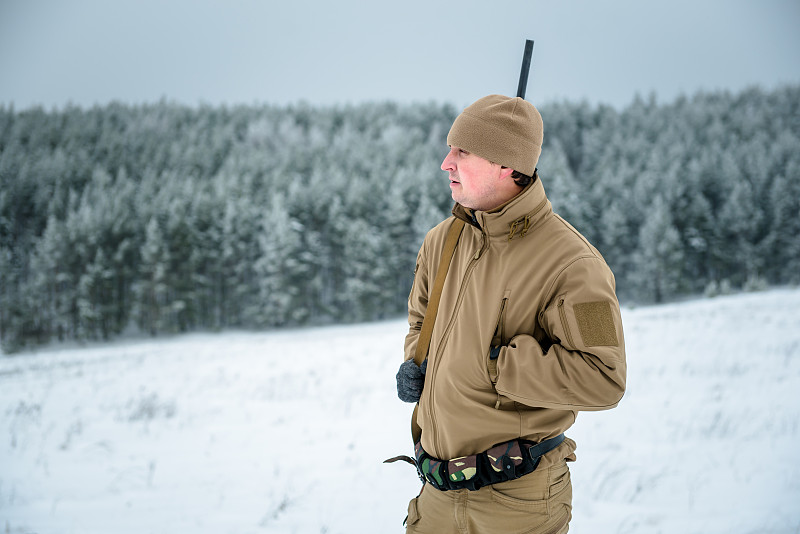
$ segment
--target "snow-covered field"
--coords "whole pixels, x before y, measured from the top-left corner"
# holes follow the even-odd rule
[[[0,358],[0,532],[52,534],[85,533],[402,533],[407,502],[420,489],[412,468],[405,464],[382,465],[382,459],[411,451],[408,423],[411,407],[396,400],[394,375],[400,362],[406,325],[402,320],[374,324],[265,333],[233,333],[198,335],[79,348],[63,348]],[[800,533],[800,289],[785,289],[623,311],[629,364],[628,391],[617,410],[582,414],[568,435],[578,442],[578,461],[571,465],[574,487],[573,533]]]

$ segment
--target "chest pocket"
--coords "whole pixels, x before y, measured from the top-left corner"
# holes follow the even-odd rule
[[[507,331],[505,325],[509,299],[511,291],[510,289],[506,289],[499,307],[495,330],[491,342],[491,346],[502,346],[508,344],[509,340]]]

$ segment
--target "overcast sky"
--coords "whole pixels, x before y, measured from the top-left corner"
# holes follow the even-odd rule
[[[560,99],[607,103],[622,108],[637,94],[656,93],[659,102],[672,101],[678,94],[725,88],[736,91],[756,83],[767,89],[786,83],[800,83],[800,0],[509,0],[475,1],[283,0],[0,0],[0,103],[23,109],[40,103],[48,108],[71,103],[84,106],[116,100],[133,103],[149,102],[164,98],[189,104],[286,103],[303,100],[313,104],[354,103],[379,100],[452,102],[463,106],[488,93],[515,94],[525,38],[536,40],[527,98],[536,104]]]

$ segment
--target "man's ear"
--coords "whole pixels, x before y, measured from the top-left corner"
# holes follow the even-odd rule
[[[514,171],[512,168],[501,166],[501,170],[500,177],[501,179],[505,179],[511,175]]]

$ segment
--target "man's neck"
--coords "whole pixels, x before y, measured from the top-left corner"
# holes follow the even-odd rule
[[[512,201],[520,195],[526,188],[522,187],[516,186],[516,191],[514,191],[512,195],[495,207],[487,210],[481,210],[489,213],[495,213],[500,211]]]

